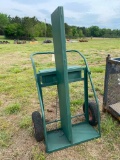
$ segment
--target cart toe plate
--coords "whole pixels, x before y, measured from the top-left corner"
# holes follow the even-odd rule
[[[72,126],[73,142],[68,141],[68,140],[60,128],[60,130],[51,131],[47,133],[48,139],[46,151],[49,152],[57,151],[58,150],[68,147],[73,146],[77,144],[83,143],[83,142],[87,141],[97,138],[101,137],[100,136],[100,135],[92,126],[87,123],[80,123],[82,124],[77,124],[73,126]]]

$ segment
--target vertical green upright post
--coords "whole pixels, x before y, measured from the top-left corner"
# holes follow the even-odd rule
[[[85,107],[85,117],[87,122],[89,122],[89,118],[88,109],[88,78],[87,67],[84,71],[84,93]]]
[[[61,126],[62,128],[64,133],[69,141],[72,142],[72,128],[71,121],[70,104],[69,90],[68,75],[67,65],[66,50],[66,42],[65,37],[64,20],[63,7],[59,7],[52,13],[51,17],[52,23],[52,29],[54,30],[53,35],[54,48],[55,58],[56,68],[56,72],[58,83],[58,88],[59,104],[60,108]]]

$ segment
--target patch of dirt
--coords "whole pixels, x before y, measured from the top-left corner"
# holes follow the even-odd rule
[[[2,149],[2,153],[0,158],[5,160],[27,160],[31,159],[32,155],[32,152],[33,146],[38,145],[37,143],[34,138],[29,135],[27,131],[23,130],[19,130],[19,132],[15,133],[15,135],[12,139],[12,143],[8,149],[6,148],[7,149]],[[42,142],[39,145],[40,146],[40,150],[45,150],[45,148]]]

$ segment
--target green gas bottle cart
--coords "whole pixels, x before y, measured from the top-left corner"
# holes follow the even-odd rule
[[[39,98],[41,114],[37,111],[32,113],[32,117],[34,128],[34,132],[36,140],[39,141],[44,140],[46,147],[46,152],[50,153],[51,152],[66,148],[72,146],[100,137],[100,117],[98,100],[95,91],[94,87],[92,82],[91,75],[88,65],[84,56],[80,52],[76,50],[72,50],[66,51],[65,29],[64,28],[64,18],[63,7],[58,7],[51,15],[52,24],[52,28],[54,48],[54,52],[39,52],[31,54],[31,59],[35,77],[38,93],[38,98]],[[61,124],[61,127],[48,131],[46,127],[47,125],[46,119],[44,111],[44,103],[42,91],[43,87],[51,86],[53,85],[57,85],[58,96],[59,100],[60,118],[61,119],[50,122],[52,123],[57,123],[58,120]],[[71,115],[70,108],[69,85],[69,83],[75,82],[78,81],[84,81],[84,95],[83,114],[86,120],[73,125],[71,121],[73,117]],[[42,54],[46,55],[51,54],[55,54],[55,62],[56,68],[50,69],[41,70],[37,72],[35,62],[33,57],[37,55],[41,55]],[[82,57],[86,66],[67,66],[67,52],[74,52]],[[90,81],[91,85],[94,95],[95,103],[88,101],[88,78]],[[92,119],[89,119],[91,114],[92,114]],[[75,116],[81,116],[80,114]]]

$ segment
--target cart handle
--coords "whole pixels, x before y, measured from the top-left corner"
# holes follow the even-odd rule
[[[30,59],[31,57],[31,59],[34,72],[34,75],[36,79],[36,70],[35,63],[33,57],[34,56],[40,54],[54,54],[54,52],[38,52],[31,54]],[[75,52],[79,53],[79,54],[83,59],[87,69],[88,73],[91,74],[91,73],[88,66],[86,59],[83,54],[76,50],[68,50],[65,52]]]
[[[82,53],[76,50],[68,50],[65,52],[75,52],[79,54],[83,59],[86,66],[90,81],[94,95],[96,103],[98,104],[98,101],[95,91],[92,80],[91,75],[91,73],[88,66],[86,59]],[[34,56],[40,54],[54,54],[54,52],[38,52],[31,54],[30,59],[31,57],[31,59],[34,72],[35,79],[37,80],[36,71],[35,63],[33,57]]]
[[[36,71],[35,62],[33,58],[33,56],[41,54],[54,54],[54,52],[35,52],[37,53],[32,53],[30,56],[30,58],[31,60],[34,73],[35,80],[37,81],[37,77],[36,74],[37,72]]]
[[[96,103],[98,104],[98,100],[96,95],[94,87],[91,76],[91,73],[88,66],[86,59],[82,53],[76,50],[68,50],[65,52],[75,52],[79,54],[83,59],[86,66],[90,81],[94,95]],[[38,52],[31,54],[30,59],[31,57],[31,59],[34,72],[35,79],[37,80],[36,71],[35,63],[33,57],[34,56],[40,54],[54,54],[54,52]]]

